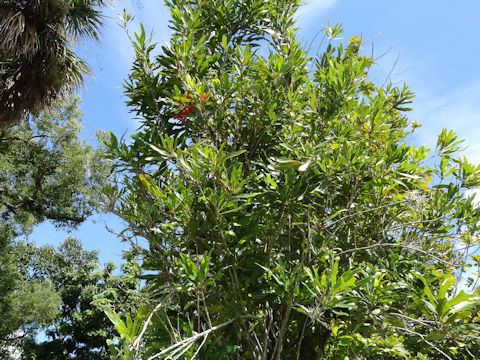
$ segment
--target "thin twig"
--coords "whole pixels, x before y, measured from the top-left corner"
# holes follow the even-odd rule
[[[374,244],[367,246],[351,249],[346,250],[339,253],[337,255],[341,255],[349,253],[358,251],[371,249],[377,247],[389,247],[387,246],[405,248],[410,250],[419,252],[431,257],[436,260],[450,266],[452,265],[451,263],[440,258],[422,249],[408,245],[404,244],[382,243],[376,243],[378,244]]]
[[[206,341],[208,337],[208,335],[207,335],[203,338],[202,342],[190,360],[196,359],[195,358],[198,354]]]
[[[411,330],[406,328],[399,327],[393,326],[388,326],[391,328],[398,330],[407,332],[413,335],[417,335],[418,336],[426,343],[443,355],[447,358],[447,359],[452,360],[452,359],[449,355],[444,352],[431,342],[425,339],[426,336],[417,332]]]
[[[163,306],[173,293],[174,292],[170,292],[163,301],[156,305],[155,308],[151,311],[144,324],[141,332],[134,342],[132,346],[133,350],[138,350],[140,345],[141,340],[143,336],[146,331],[149,324],[154,314]]]
[[[381,88],[385,87],[384,86],[391,77],[394,71],[395,70],[399,60],[400,56],[401,55],[398,55],[388,75],[382,85]]]
[[[189,344],[194,342],[198,339],[202,337],[208,336],[211,332],[215,331],[231,324],[236,320],[234,319],[230,319],[230,320],[206,330],[202,332],[174,344],[171,346],[152,356],[147,359],[148,360],[152,360],[158,358],[158,357],[167,353],[179,347],[182,347]]]

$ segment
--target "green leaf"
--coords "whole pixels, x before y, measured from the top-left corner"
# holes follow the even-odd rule
[[[462,289],[461,292],[447,302],[446,307],[445,307],[447,311],[453,311],[451,312],[460,311],[461,308],[454,308],[454,306],[459,305],[457,304],[471,302],[475,303],[477,300],[474,295],[470,295],[466,294]]]
[[[274,164],[273,165],[274,169],[279,170],[287,170],[292,168],[301,166],[302,165],[299,161],[295,160],[287,159],[276,159]]]
[[[257,192],[253,193],[246,193],[235,195],[234,198],[239,199],[247,199],[255,197],[262,194],[263,193]]]
[[[425,278],[420,274],[416,273],[414,273],[415,276],[421,280],[424,284],[424,294],[427,296],[430,301],[430,303],[431,303],[433,307],[437,302],[432,293],[429,285]]]
[[[226,155],[225,160],[229,160],[228,159],[236,157],[246,152],[246,150],[241,150],[237,151],[230,153]]]
[[[274,181],[273,180],[270,176],[271,175],[267,175],[266,178],[269,184],[275,189],[278,187],[277,183]]]
[[[445,338],[446,334],[440,331],[433,331],[426,336],[426,340],[431,341],[437,341],[441,340]]]
[[[332,220],[342,213],[346,211],[348,211],[348,209],[341,209],[337,211],[333,214],[327,218],[325,220],[326,223],[330,222]]]
[[[336,261],[333,266],[333,268],[330,279],[332,289],[333,288],[334,288],[336,283],[338,271],[338,262]]]
[[[111,322],[113,323],[119,334],[123,336],[128,337],[128,329],[124,322],[121,319],[113,310],[105,310],[105,313]]]
[[[226,39],[225,35],[222,35],[222,42],[223,48],[226,52],[227,51],[228,47],[227,39]]]
[[[298,171],[303,172],[305,172],[307,170],[311,163],[310,159],[309,161],[308,161],[301,165],[298,169]]]
[[[172,155],[163,150],[160,149],[152,144],[149,144],[150,148],[151,148],[156,152],[160,154],[164,159],[168,159],[171,158]]]

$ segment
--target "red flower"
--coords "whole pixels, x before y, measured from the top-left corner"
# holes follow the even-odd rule
[[[181,94],[181,99],[186,99],[186,101],[177,101],[177,103],[186,102],[186,104],[180,112],[173,116],[173,118],[179,120],[184,123],[189,121],[187,117],[195,113],[195,109],[194,107],[198,102],[204,102],[208,99],[209,95],[207,93],[203,93],[199,100],[197,101],[191,102],[187,102],[187,101],[191,99],[191,98],[190,94]]]

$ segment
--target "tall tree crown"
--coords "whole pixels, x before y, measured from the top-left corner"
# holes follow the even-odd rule
[[[141,307],[136,319],[124,322],[113,313],[109,313],[119,332],[120,348],[111,343],[114,358],[126,359],[159,357],[221,359],[305,359],[466,358],[479,353],[477,312],[479,301],[473,285],[469,294],[457,291],[455,275],[462,275],[469,249],[476,244],[480,211],[463,192],[480,185],[480,168],[457,156],[460,143],[453,132],[443,130],[433,153],[426,147],[409,145],[411,131],[406,114],[413,95],[406,87],[378,86],[367,79],[373,60],[362,54],[362,38],[352,36],[345,45],[335,40],[343,32],[339,26],[325,27],[322,53],[315,57],[297,41],[294,18],[299,1],[172,1],[165,2],[171,12],[172,39],[157,55],[143,28],[134,38],[136,58],[125,86],[129,106],[144,124],[128,144],[111,136],[110,154],[122,172],[124,183],[106,189],[120,199],[116,211],[128,223],[125,238],[144,237],[148,245],[143,251],[145,269],[156,272],[147,279],[158,290],[156,316],[147,316],[152,307]]]

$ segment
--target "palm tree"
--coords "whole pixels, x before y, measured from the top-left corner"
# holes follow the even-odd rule
[[[72,43],[78,39],[92,38],[97,40],[102,23],[101,9],[107,0],[0,0],[0,128],[5,128],[26,119],[28,115],[39,111],[57,97],[68,92],[83,82],[83,76],[89,72],[85,62],[74,54],[71,47]]]

